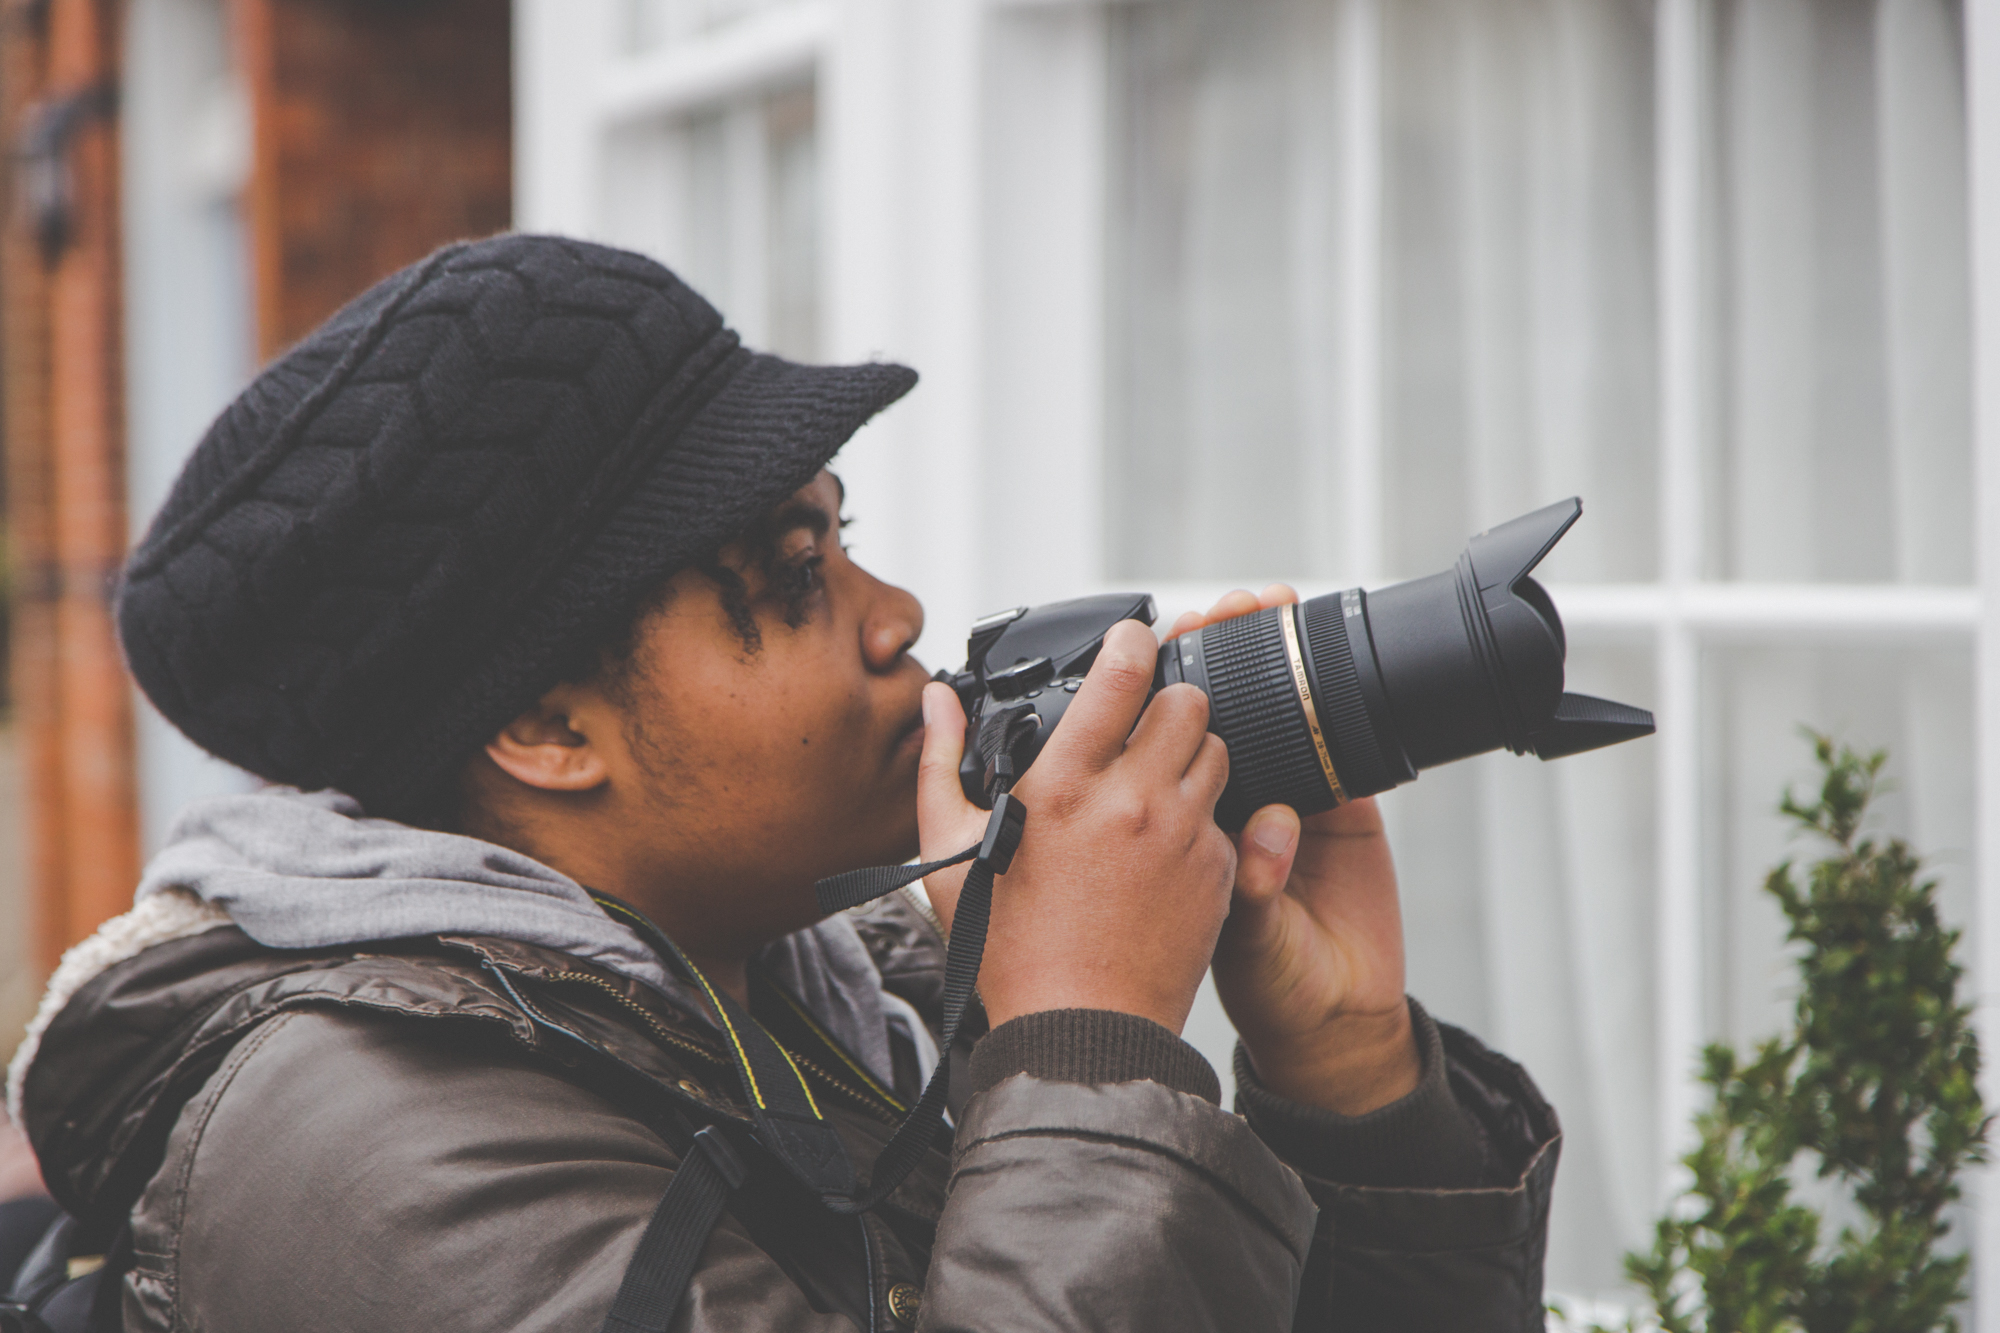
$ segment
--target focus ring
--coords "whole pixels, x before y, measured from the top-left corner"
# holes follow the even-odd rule
[[[1320,767],[1293,678],[1278,616],[1290,608],[1273,608],[1210,625],[1202,631],[1211,703],[1211,728],[1229,745],[1231,778],[1217,806],[1217,819],[1226,829],[1238,829],[1257,808],[1280,801],[1308,814],[1331,808],[1335,801]]]
[[[1313,671],[1316,700],[1338,772],[1350,799],[1374,794],[1396,785],[1383,763],[1373,724],[1362,694],[1339,594],[1309,600],[1303,607],[1306,652]]]

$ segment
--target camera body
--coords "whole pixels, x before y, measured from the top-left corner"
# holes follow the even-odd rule
[[[1549,760],[1652,733],[1655,724],[1646,710],[1563,691],[1566,638],[1553,602],[1529,574],[1580,515],[1582,502],[1574,497],[1474,536],[1453,570],[1370,592],[1356,588],[1211,624],[1161,645],[1153,689],[1184,682],[1200,688],[1210,699],[1210,728],[1230,746],[1231,776],[1215,811],[1219,824],[1233,831],[1265,804],[1285,803],[1306,815],[1413,780],[1421,769],[1503,747]],[[969,723],[960,779],[969,800],[990,807],[996,772],[1023,773],[1060,722],[1111,627],[1126,619],[1153,625],[1158,611],[1151,595],[1119,593],[1009,610],[983,618],[972,627],[964,671],[938,674],[959,693]]]
[[[1016,772],[1024,771],[1063,716],[1100,649],[1105,634],[1121,620],[1136,620],[1151,626],[1157,618],[1157,605],[1150,594],[1109,594],[1048,604],[1034,609],[1019,607],[982,618],[972,626],[968,641],[968,670],[955,674],[939,673],[958,693],[967,717],[967,743],[960,769],[961,784],[970,800],[990,808],[988,792],[993,768],[993,740],[1008,719],[1030,713],[1036,721],[1031,733],[1016,742],[1010,754]],[[1168,683],[1156,672],[1155,691]],[[981,736],[989,738],[982,754]]]

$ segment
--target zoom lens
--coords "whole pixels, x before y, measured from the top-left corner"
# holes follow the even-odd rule
[[[1643,710],[1563,691],[1566,639],[1552,600],[1529,574],[1581,513],[1574,498],[1509,522],[1473,538],[1454,570],[1367,593],[1357,588],[1212,624],[1161,647],[1159,681],[1193,683],[1211,698],[1210,728],[1229,745],[1232,776],[1217,808],[1217,822],[1234,831],[1264,804],[1284,803],[1306,815],[1413,780],[1421,769],[1501,748],[1553,759],[1653,732],[1652,716]]]

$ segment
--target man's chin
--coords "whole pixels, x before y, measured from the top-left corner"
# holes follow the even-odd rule
[[[913,800],[908,805],[900,807],[899,814],[903,815],[893,826],[885,829],[879,839],[869,839],[864,848],[849,858],[854,863],[841,869],[848,870],[900,865],[915,858],[921,850]]]

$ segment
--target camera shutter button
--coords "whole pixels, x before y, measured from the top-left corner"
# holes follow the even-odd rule
[[[1002,671],[988,674],[985,680],[986,687],[995,699],[1005,700],[1022,697],[1046,684],[1054,675],[1053,663],[1047,657],[1039,657],[1012,666]]]

